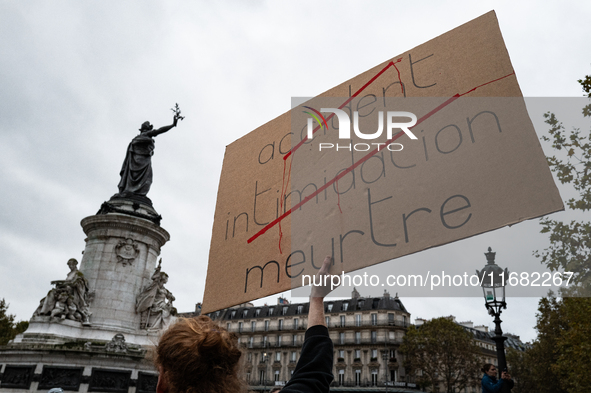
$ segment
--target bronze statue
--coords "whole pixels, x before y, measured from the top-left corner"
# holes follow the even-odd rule
[[[128,146],[126,155],[120,173],[121,179],[118,185],[119,193],[114,195],[115,198],[132,198],[138,199],[150,204],[150,200],[146,197],[150,189],[152,182],[152,170],[151,157],[154,151],[155,145],[153,138],[160,134],[165,133],[177,125],[178,120],[184,119],[177,103],[173,109],[173,124],[155,130],[149,121],[144,122],[139,130],[140,134],[133,139]]]

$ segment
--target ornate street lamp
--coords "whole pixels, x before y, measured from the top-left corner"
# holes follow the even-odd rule
[[[499,372],[506,371],[506,361],[504,347],[504,342],[507,338],[502,336],[501,321],[500,316],[502,309],[506,309],[505,292],[505,288],[509,275],[508,268],[503,269],[495,264],[495,254],[489,246],[487,254],[485,253],[487,263],[481,271],[475,270],[480,280],[485,300],[485,305],[490,315],[495,317],[494,321],[495,325],[495,335],[493,338],[496,344],[498,364]]]

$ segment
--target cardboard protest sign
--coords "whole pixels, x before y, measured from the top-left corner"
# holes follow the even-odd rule
[[[203,306],[205,313],[301,286],[302,276],[315,274],[325,255],[333,255],[338,272],[347,272],[560,210],[563,206],[528,116],[494,13],[490,12],[403,54],[397,56],[293,109],[227,146],[218,193]],[[413,126],[405,132],[399,125],[410,121],[409,113],[415,117]],[[380,135],[369,136],[375,130],[384,130]]]

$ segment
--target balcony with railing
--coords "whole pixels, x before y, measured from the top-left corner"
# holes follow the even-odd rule
[[[342,323],[339,321],[328,323],[328,329],[345,329],[350,330],[358,328],[395,328],[409,328],[409,323],[407,322],[395,320],[396,321],[361,321],[349,321]],[[242,334],[269,332],[304,332],[307,328],[307,324],[302,321],[301,320],[295,328],[293,323],[284,323],[280,328],[275,324],[266,327],[264,326],[257,326],[253,331],[251,326],[245,326],[241,328],[235,327],[230,328],[228,332]]]
[[[339,339],[333,339],[334,346],[344,345],[348,346],[357,345],[373,345],[380,344],[382,345],[387,344],[398,345],[402,344],[402,339],[395,339],[387,338],[383,337],[369,338],[347,338],[343,340]]]
[[[333,340],[334,345],[337,346],[372,345],[399,345],[402,343],[402,339],[394,339],[382,337],[377,337],[375,338],[347,338],[343,340],[339,338]],[[303,337],[298,337],[298,340],[283,340],[279,343],[275,341],[266,341],[268,342],[261,341],[242,343],[243,346],[248,349],[256,349],[285,348],[297,348],[303,346]]]

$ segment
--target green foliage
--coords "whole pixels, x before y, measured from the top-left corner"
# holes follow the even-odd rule
[[[569,209],[587,211],[591,210],[591,133],[584,134],[578,129],[566,130],[553,113],[545,113],[545,121],[550,127],[548,136],[543,136],[542,139],[552,143],[552,147],[561,154],[547,157],[548,164],[562,184],[571,184],[579,196],[565,201]],[[542,251],[535,251],[534,255],[553,271],[566,271],[574,273],[573,282],[578,284],[577,291],[581,291],[580,295],[587,294],[591,285],[591,222],[573,221],[567,223],[545,218],[541,220],[542,228],[541,232],[550,234],[550,246]],[[591,97],[591,76],[586,76],[584,80],[578,80],[585,92]],[[591,116],[591,105],[587,105],[583,110],[584,116]]]
[[[512,374],[516,381],[514,393],[529,392],[552,393],[582,393],[591,391],[591,374],[588,369],[591,362],[591,298],[568,298],[558,299],[552,295],[547,298],[540,299],[536,327],[539,336],[530,349],[523,353],[519,354],[514,351],[507,354],[508,362],[511,366]]]
[[[405,369],[408,374],[414,376],[416,382],[423,388],[431,387],[433,391],[439,391],[440,384],[444,385],[447,392],[462,391],[465,387],[477,384],[480,378],[479,371],[481,366],[479,358],[480,349],[475,343],[471,334],[463,328],[448,318],[436,318],[418,327],[410,327],[404,338],[403,344],[399,347],[399,352],[405,356]]]
[[[591,362],[591,279],[591,223],[572,220],[570,224],[546,218],[541,220],[542,232],[550,234],[550,246],[541,252],[537,251],[533,254],[541,258],[541,262],[554,271],[563,270],[575,273],[574,280],[578,285],[570,290],[561,291],[562,299],[556,297],[551,293],[549,297],[541,299],[539,303],[536,328],[538,332],[538,336],[531,349],[521,356],[511,354],[511,362],[517,382],[516,393],[531,391],[546,393],[579,393],[591,391],[591,374],[588,369]],[[572,185],[578,196],[565,202],[570,210],[591,211],[591,133],[583,135],[579,129],[573,129],[568,133],[553,113],[546,113],[546,123],[550,125],[549,136],[541,139],[551,142],[554,149],[562,155],[560,159],[555,155],[547,158],[550,168],[562,183]],[[584,79],[578,80],[587,96],[591,98],[591,76],[587,75]],[[582,109],[584,116],[591,117],[591,103]]]
[[[20,321],[17,323],[14,322],[15,316],[13,315],[7,314],[8,306],[10,306],[6,303],[5,299],[0,299],[0,345],[5,345],[17,335],[25,331],[28,327],[28,321]]]

